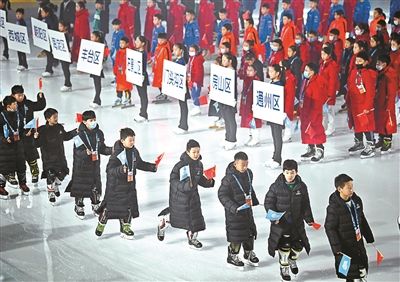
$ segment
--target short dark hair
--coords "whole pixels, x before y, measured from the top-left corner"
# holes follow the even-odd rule
[[[225,8],[222,8],[218,11],[220,12],[218,13],[227,14],[227,10]]]
[[[184,12],[187,13],[188,13],[195,16],[196,15],[194,10],[192,9],[188,9]]]
[[[112,20],[112,25],[121,25],[121,21],[117,18],[116,18]]]
[[[274,43],[278,43],[282,48],[283,45],[282,40],[278,38],[279,39],[275,39],[271,42]]]
[[[135,132],[130,128],[124,128],[120,130],[120,138],[121,140],[125,140],[126,138],[131,136],[135,136]]]
[[[290,14],[286,14],[281,17],[286,17],[291,20],[293,20],[293,16]]]
[[[352,46],[355,42],[355,39],[353,37],[349,37],[345,39],[347,40],[345,41],[349,41],[349,42]]]
[[[349,176],[346,174],[339,174],[339,175],[335,177],[334,182],[335,187],[337,188],[342,187],[340,188],[344,187],[345,183],[350,182],[348,181],[353,181],[353,179]]]
[[[224,43],[220,44],[229,49],[231,49],[231,43],[227,41],[226,42],[222,42]]]
[[[363,50],[364,51],[361,51],[357,54],[356,55],[357,58],[360,58],[364,60],[364,61],[368,61],[369,60],[369,56],[367,52]]]
[[[68,24],[63,20],[59,20],[58,23],[65,27],[68,27]]]
[[[334,13],[341,16],[344,16],[344,11],[341,9],[334,12]]]
[[[6,106],[9,106],[14,103],[17,102],[15,98],[16,97],[14,97],[10,95],[5,97],[4,98],[2,102],[5,109],[6,108],[8,107]]]
[[[295,170],[297,173],[298,169],[298,164],[295,160],[291,159],[288,159],[284,161],[282,166],[283,170],[283,171],[288,170]]]
[[[120,40],[120,41],[124,41],[125,43],[129,43],[129,38],[125,36],[123,36]]]
[[[247,61],[252,61],[256,59],[255,55],[253,53],[249,52],[250,53],[245,54],[244,60]]]
[[[82,9],[85,9],[86,7],[85,1],[80,1],[78,3],[77,1],[77,5]]]
[[[332,34],[336,35],[337,37],[340,33],[340,31],[338,29],[334,28],[330,30],[329,33]]]
[[[261,9],[262,8],[270,9],[270,5],[267,3],[265,3],[261,5]]]
[[[58,111],[56,109],[52,108],[49,108],[44,111],[44,116],[46,120],[50,119],[54,114],[58,114]]]
[[[16,13],[20,13],[24,15],[24,9],[22,8],[17,8],[16,11]]]
[[[249,44],[251,48],[253,48],[255,44],[254,40],[248,39],[250,40],[247,40],[243,41]]]
[[[242,160],[246,161],[248,160],[248,156],[245,152],[241,151],[239,152],[238,152],[234,155],[234,159],[235,161],[238,160]]]
[[[282,3],[291,4],[291,0],[282,0]]]
[[[16,94],[20,94],[24,93],[24,89],[22,85],[16,85],[12,86],[11,90],[11,94],[13,95]]]
[[[52,10],[51,9],[49,6],[45,6],[41,7],[41,10],[46,13],[51,13]]]
[[[82,114],[82,120],[85,121],[89,120],[90,119],[95,119],[96,117],[96,116],[95,112],[91,110],[86,110],[88,111],[84,111]]]
[[[254,25],[254,22],[253,18],[250,17],[250,18],[245,19],[245,22],[246,20],[249,24]]]
[[[152,17],[155,17],[160,20],[162,20],[163,19],[161,14],[159,13],[156,14]]]
[[[159,33],[157,37],[157,39],[167,39],[167,34],[165,33]]]
[[[391,60],[389,55],[385,54],[382,54],[378,56],[377,61],[379,61],[383,63],[386,63],[388,66],[391,62]]]
[[[318,74],[319,68],[320,67],[316,64],[311,62],[311,63],[306,64],[306,66],[307,66],[313,71],[314,71],[315,74]]]
[[[199,142],[193,139],[191,139],[187,142],[186,147],[186,151],[188,152],[193,148],[200,148],[200,144],[198,143]]]
[[[232,24],[228,23],[224,24],[223,27],[225,27],[228,31],[232,31]]]

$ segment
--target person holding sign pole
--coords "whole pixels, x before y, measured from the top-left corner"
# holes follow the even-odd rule
[[[45,6],[41,8],[41,11],[42,21],[45,22],[50,30],[58,30],[58,20],[57,16],[53,13],[50,7],[46,6]],[[43,77],[49,77],[53,75],[53,70],[54,58],[52,53],[51,50],[49,51],[44,50],[45,53],[47,58],[47,62],[45,70],[42,74]]]
[[[22,52],[17,52],[18,58],[18,65],[17,70],[19,71],[23,71],[28,69],[28,66],[26,58],[26,54]],[[23,26],[26,26],[26,23],[24,19],[24,9],[22,8],[18,8],[16,11],[16,24]]]
[[[70,78],[71,76],[69,66],[70,68],[71,63],[66,61],[61,60],[62,72],[63,70],[64,78],[64,85],[60,89],[61,92],[68,92],[72,91],[72,84]],[[65,34],[66,42],[68,50],[69,52],[70,50],[70,46],[69,44],[70,40],[70,36],[68,30],[68,26],[64,21],[60,20],[59,22],[58,29],[61,32]]]
[[[303,248],[309,253],[311,248],[305,231],[304,220],[309,226],[313,225],[314,221],[309,198],[307,186],[298,174],[298,165],[296,160],[284,160],[283,167],[283,171],[270,187],[265,197],[264,206],[267,213],[284,213],[278,220],[274,220],[269,217],[266,218],[271,220],[270,233],[268,240],[268,252],[273,258],[277,249],[278,251],[281,276],[284,281],[291,281],[290,271],[296,276],[299,271],[297,264],[297,260]]]
[[[335,266],[337,277],[349,281],[366,281],[368,269],[368,256],[364,244],[363,236],[368,243],[374,243],[374,237],[372,231],[364,214],[362,201],[360,197],[353,192],[353,179],[349,176],[345,174],[339,174],[334,180],[336,191],[330,195],[324,227],[333,254],[335,258]],[[345,267],[341,261],[344,256],[350,257],[350,264]]]

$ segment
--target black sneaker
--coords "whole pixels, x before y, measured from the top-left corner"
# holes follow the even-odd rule
[[[381,137],[380,136],[377,143],[375,143],[375,149],[381,148],[383,145],[383,138]]]
[[[290,269],[293,274],[296,275],[298,274],[299,270],[297,266],[296,260],[293,260],[289,258],[288,262],[289,262]]]
[[[232,253],[232,252],[229,246],[228,247],[228,253],[227,262],[228,266],[233,267],[240,270],[244,270],[244,264],[240,259],[238,255],[239,254]]]
[[[315,148],[315,146],[311,145],[310,144],[307,148],[307,152],[306,153],[301,155],[301,159],[304,160],[310,160],[314,155],[316,151]]]
[[[375,148],[373,142],[369,141],[367,141],[367,143],[364,149],[361,153],[360,158],[364,159],[366,158],[370,158],[375,156]]]
[[[195,249],[200,249],[202,248],[202,244],[201,242],[197,240],[197,232],[193,233],[194,234],[190,234],[189,235],[190,231],[187,231],[186,234],[187,234],[188,242],[189,246],[194,248]]]
[[[282,279],[282,280],[287,281],[291,281],[290,270],[289,271],[289,266],[282,266],[281,264],[280,268],[280,272]]]
[[[324,149],[320,148],[317,147],[315,153],[315,155],[311,158],[311,162],[313,163],[317,163],[321,161],[324,157]]]
[[[361,151],[365,149],[365,147],[362,141],[361,141],[356,138],[355,137],[354,142],[355,142],[353,146],[348,149],[349,154],[351,155],[359,151]]]
[[[76,206],[76,204],[74,210],[76,214],[76,215],[79,219],[83,220],[85,217],[84,207],[80,206]]]
[[[386,154],[392,151],[391,146],[392,148],[392,139],[387,137],[386,137],[383,139],[383,143],[381,149],[381,154]]]
[[[49,202],[52,203],[50,204],[54,206],[56,202],[56,198],[54,194],[55,193],[49,193]]]
[[[258,266],[259,260],[256,256],[257,255],[253,252],[255,251],[244,251],[244,258],[247,264],[248,264],[252,266]]]

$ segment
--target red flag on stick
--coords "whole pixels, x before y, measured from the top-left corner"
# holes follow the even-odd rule
[[[207,95],[202,95],[204,96],[200,96],[199,99],[199,104],[202,105],[207,105],[208,103]]]
[[[81,123],[83,121],[83,117],[81,113],[76,113],[76,117],[75,121],[78,123]]]
[[[378,250],[374,244],[372,244],[376,251],[376,255],[377,265],[379,266],[382,262],[384,258],[383,254]]]
[[[155,161],[156,166],[158,167],[159,164],[163,157],[165,153],[163,153],[158,156],[157,157]]]
[[[312,226],[315,230],[319,230],[321,226],[322,225],[315,222],[314,223],[313,221]]]
[[[208,169],[203,171],[203,173],[208,180],[209,178],[209,180],[215,177],[216,175],[216,167],[214,164],[214,166]]]
[[[41,92],[43,85],[42,77],[40,77],[38,83],[39,85],[39,89]]]

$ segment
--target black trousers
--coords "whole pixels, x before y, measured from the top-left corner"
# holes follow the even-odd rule
[[[99,217],[99,222],[103,224],[106,224],[108,220],[108,211],[106,207],[100,214]],[[124,223],[131,223],[132,218],[131,214],[130,209],[128,209],[129,213],[128,212],[128,216],[119,219],[121,226]]]
[[[51,73],[53,73],[53,68],[54,58],[52,53],[45,50],[45,53],[47,58],[47,62],[45,71]]]
[[[371,132],[362,132],[360,133],[356,133],[354,134],[355,138],[359,140],[359,141],[363,141],[363,135],[365,135],[367,141],[373,142],[374,140],[373,133]]]
[[[243,245],[243,249],[246,251],[252,251],[254,248],[254,238],[255,237],[251,236],[246,241],[238,243],[234,243],[232,242],[230,243],[230,247],[233,253],[236,254],[240,252],[241,245]]]
[[[61,64],[65,80],[64,85],[64,86],[69,87],[73,86],[72,85],[70,79],[71,76],[69,66],[70,68],[70,64],[69,62],[61,61]]]
[[[5,56],[8,60],[9,56],[9,51],[7,38],[3,37],[2,36],[4,47],[3,54],[4,58]]]
[[[27,60],[26,58],[26,54],[22,52],[17,52],[18,58],[18,63],[19,61],[18,65],[21,66],[25,66],[23,67],[28,68]]]
[[[188,130],[188,112],[187,97],[185,97],[185,101],[183,101],[179,100],[180,114],[180,121],[178,127],[184,130]]]
[[[92,75],[93,80],[95,89],[95,96],[93,102],[99,105],[101,105],[101,101],[100,97],[102,85],[101,84],[101,76]]]
[[[282,160],[282,148],[283,144],[282,135],[283,126],[278,124],[272,123],[270,123],[271,131],[272,136],[273,140],[274,147],[273,160],[281,164]]]
[[[139,115],[146,119],[148,119],[148,112],[147,114],[148,102],[147,85],[143,85],[142,87],[138,86],[137,87],[138,94],[140,98],[140,105],[141,103],[140,111]]]
[[[224,119],[225,123],[225,127],[226,131],[225,136],[225,140],[229,142],[235,142],[237,141],[236,136],[237,129],[237,125],[235,117],[236,112],[236,108],[231,106],[225,105],[220,105],[220,109],[223,120]]]

